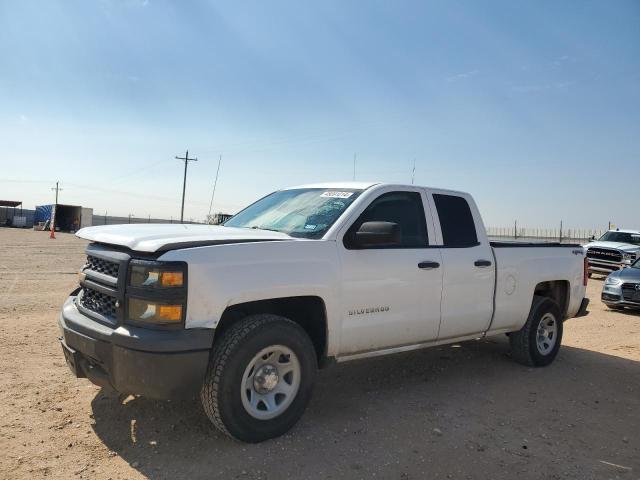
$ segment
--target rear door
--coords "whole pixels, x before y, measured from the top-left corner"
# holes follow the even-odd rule
[[[440,252],[438,248],[431,248],[429,243],[434,234],[432,218],[424,190],[417,188],[399,188],[388,187],[383,189],[348,222],[338,236],[338,249],[341,262],[343,304],[340,349],[342,355],[414,344],[436,339],[440,320],[440,299],[442,287],[442,274]],[[343,237],[366,221],[384,221],[398,223],[402,234],[402,244],[394,247],[371,247],[359,249],[349,249]]]
[[[434,216],[436,231],[441,247],[443,270],[443,286],[441,310],[441,323],[438,338],[445,339],[482,333],[488,328],[493,312],[493,299],[495,284],[495,268],[492,250],[473,199],[469,195],[436,190],[428,193]]]

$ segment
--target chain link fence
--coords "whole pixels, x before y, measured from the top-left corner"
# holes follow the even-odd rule
[[[496,239],[534,240],[540,240],[581,243],[585,243],[589,241],[593,238],[600,238],[607,230],[601,229],[549,228],[536,228],[522,227],[516,225],[509,227],[487,227],[488,237]]]

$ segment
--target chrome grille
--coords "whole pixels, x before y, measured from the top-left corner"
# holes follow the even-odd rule
[[[112,277],[117,279],[118,275],[119,267],[118,263],[102,259],[95,256],[89,255],[87,258],[85,269],[86,269]]]
[[[82,294],[80,298],[80,304],[87,309],[99,314],[109,319],[116,320],[116,303],[117,299],[113,296],[107,295],[92,289],[85,286],[82,290]]]
[[[602,248],[593,247],[588,249],[587,254],[587,258],[595,260],[601,260],[613,262],[622,262],[622,253],[618,250]]]

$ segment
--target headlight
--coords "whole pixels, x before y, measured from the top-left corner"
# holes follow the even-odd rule
[[[636,257],[634,253],[623,253],[623,260],[627,262],[631,262],[635,260],[636,258]]]
[[[605,281],[605,284],[610,285],[618,285],[622,283],[622,280],[617,277],[614,277],[608,276]]]
[[[157,326],[178,326],[182,323],[183,317],[183,304],[169,303],[169,304],[135,298],[130,298],[128,302],[128,319],[130,323],[139,323]]]
[[[184,286],[184,268],[181,266],[177,266],[169,264],[165,266],[154,263],[138,262],[132,261],[130,269],[130,286],[134,287],[149,288],[179,288]]]
[[[128,284],[126,290],[126,306],[125,321],[130,324],[153,328],[181,328],[184,324],[187,296],[187,264],[183,262],[169,262],[142,260],[131,260],[129,267]]]

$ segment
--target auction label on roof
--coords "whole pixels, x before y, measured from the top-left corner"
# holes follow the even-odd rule
[[[330,191],[329,191],[327,191],[323,193],[322,192],[321,197],[334,198],[348,198],[353,195],[353,192]]]

